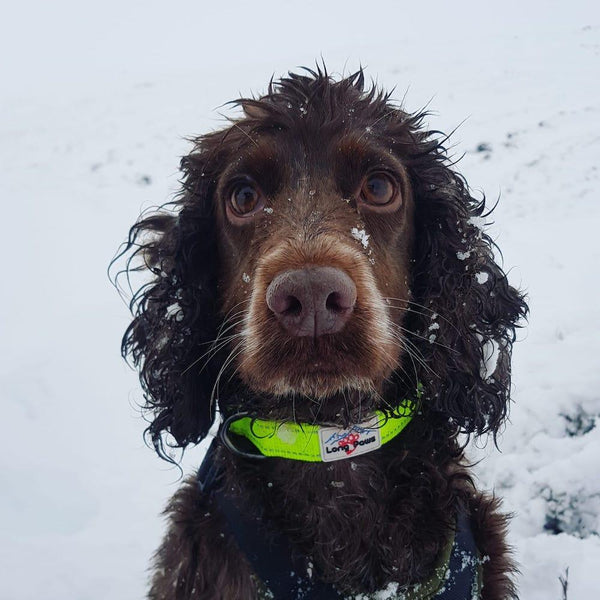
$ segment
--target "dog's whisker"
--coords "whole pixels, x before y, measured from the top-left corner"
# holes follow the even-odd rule
[[[345,389],[342,390],[342,395],[346,412],[346,419],[350,419],[350,415],[351,411],[350,410],[349,401],[348,397],[349,391]]]
[[[226,337],[221,340],[219,344],[214,347],[206,356],[205,365],[224,348],[228,345],[234,340],[243,338],[244,337],[242,333],[237,333]]]
[[[392,411],[396,408],[378,392],[375,392],[372,394],[374,399],[378,406],[383,404],[384,405],[391,411]]]
[[[245,310],[238,311],[231,315],[232,310],[243,303],[248,302],[245,300],[236,304],[232,308],[227,314],[222,322],[214,340],[205,342],[202,344],[211,344],[211,347],[208,352],[210,352],[214,346],[220,343],[224,338],[225,340],[224,334],[244,322],[244,317],[237,319],[238,316],[247,314]],[[205,356],[204,354],[201,358]]]
[[[418,363],[418,361],[411,351],[409,349],[405,348],[406,354],[409,358],[411,362],[413,369],[415,380],[418,380],[418,372],[415,361],[416,359]]]
[[[237,332],[226,335],[231,330],[243,323],[243,320],[239,320],[238,322],[233,323],[228,327],[222,331],[222,332],[218,337],[211,341],[202,345],[211,344],[205,355],[212,351],[214,347],[220,344],[225,340],[228,340],[234,337],[242,334],[242,332]]]
[[[410,311],[423,316],[427,316],[431,315],[432,320],[436,320],[432,317],[438,318],[438,317],[449,325],[455,330],[458,331],[458,329],[454,323],[438,311],[424,305],[415,302],[415,301],[402,298],[389,297],[385,297],[384,301],[388,300],[401,302],[407,305]],[[403,307],[395,307],[392,305],[388,305],[390,308],[403,309]],[[416,311],[413,307],[421,308],[421,311]]]
[[[242,305],[250,303],[251,299],[247,298],[246,298],[235,304],[231,307],[227,314],[223,317],[223,321],[221,327],[222,327],[226,324],[228,319],[231,318],[231,313],[237,308]],[[247,312],[245,310],[241,310],[234,313],[237,315]]]
[[[216,397],[218,397],[220,380],[223,374],[228,367],[237,357],[242,352],[243,340],[234,347],[225,360],[222,365],[218,373],[210,395],[210,402],[212,406]]]
[[[298,422],[296,415],[296,394],[292,394],[292,416],[293,422],[297,424]]]
[[[244,337],[242,333],[236,333],[221,338],[211,342],[211,347],[202,355],[196,359],[187,367],[183,370],[182,375],[189,371],[204,359],[205,359],[202,370],[220,350],[228,345],[233,340],[240,337]]]
[[[449,351],[454,353],[458,353],[458,351],[438,341],[434,338],[424,336],[416,333],[396,323],[392,323],[392,327],[398,332],[407,336],[412,336],[423,340],[428,342],[429,344],[439,346]]]
[[[415,361],[425,369],[432,374],[437,376],[436,372],[426,361],[422,356],[418,349],[411,342],[407,340],[403,337],[400,341],[401,344],[403,344],[403,348],[411,359]],[[418,378],[417,370],[415,365],[415,377]]]
[[[406,338],[406,336],[395,333],[394,336],[396,341],[401,349],[403,349],[412,360],[416,360],[421,366],[433,374],[437,376],[437,374],[425,360],[420,351],[415,345],[415,344]],[[417,376],[416,366],[415,368],[415,376]]]

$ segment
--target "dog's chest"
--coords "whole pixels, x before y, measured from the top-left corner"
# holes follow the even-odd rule
[[[403,508],[398,496],[403,486],[396,485],[383,468],[370,461],[338,463],[311,468],[300,467],[293,478],[285,465],[282,469],[273,469],[261,482],[262,501],[267,519],[271,526],[285,533],[314,567],[315,572],[342,589],[359,592],[383,588],[391,582],[409,583],[422,577],[423,572],[414,568],[416,556],[416,564],[427,565],[434,561],[440,546],[415,534],[415,523]]]

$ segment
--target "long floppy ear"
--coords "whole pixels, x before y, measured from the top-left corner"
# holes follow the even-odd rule
[[[445,149],[426,133],[421,135],[416,154],[409,161],[416,206],[413,293],[415,311],[411,314],[408,329],[417,333],[412,340],[421,357],[415,364],[424,387],[425,409],[436,413],[455,430],[479,435],[489,432],[496,433],[507,414],[510,391],[510,370],[512,346],[519,321],[526,317],[528,309],[522,294],[509,285],[505,274],[494,258],[494,244],[482,228],[489,213],[485,214],[484,200],[478,201],[472,197],[464,179],[449,167]]]
[[[217,316],[216,307],[217,285],[216,275],[218,261],[213,201],[214,179],[205,171],[206,161],[198,147],[195,152],[182,159],[183,191],[171,207],[140,219],[131,229],[125,252],[129,252],[128,271],[151,271],[151,280],[140,288],[131,302],[133,319],[122,339],[122,353],[125,358],[130,357],[139,371],[145,398],[145,406],[150,424],[146,430],[159,456],[171,460],[164,446],[183,448],[202,439],[207,433],[214,419],[214,409],[211,396],[215,380],[215,361],[200,365],[197,360],[209,349],[207,343],[215,339]],[[142,266],[129,266],[141,258]],[[165,433],[172,435],[165,440]]]

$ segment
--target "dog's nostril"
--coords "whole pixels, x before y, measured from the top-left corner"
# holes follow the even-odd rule
[[[299,299],[294,296],[289,296],[286,300],[287,307],[281,311],[284,315],[295,316],[299,315],[302,311],[302,304]]]
[[[326,309],[335,312],[341,312],[348,309],[350,307],[344,305],[341,294],[337,292],[333,292],[329,294],[326,300]]]

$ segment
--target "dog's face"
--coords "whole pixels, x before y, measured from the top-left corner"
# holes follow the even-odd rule
[[[340,397],[351,403],[357,392],[362,397],[379,393],[384,380],[398,367],[403,345],[402,320],[410,292],[410,260],[413,237],[413,200],[407,172],[398,156],[390,153],[365,124],[324,132],[305,126],[299,131],[293,127],[256,134],[219,178],[216,194],[220,249],[223,265],[221,281],[223,315],[239,334],[233,347],[239,375],[251,389],[280,396],[302,395],[317,399]]]
[[[438,434],[449,439],[460,431],[480,433],[497,430],[506,415],[510,388],[510,356],[516,326],[528,309],[521,294],[511,287],[494,258],[493,243],[480,227],[486,204],[473,198],[463,177],[454,171],[438,134],[423,128],[424,114],[409,114],[391,104],[385,92],[365,88],[362,70],[338,82],[324,72],[307,72],[273,82],[264,97],[239,100],[246,114],[223,129],[197,138],[192,152],[182,160],[183,192],[174,204],[176,209],[145,216],[133,226],[126,249],[143,258],[141,269],[150,269],[154,278],[133,297],[134,318],[124,337],[123,350],[139,367],[148,409],[153,418],[148,430],[159,453],[164,455],[163,434],[167,431],[181,448],[204,438],[214,420],[216,401],[226,410],[245,409],[282,418],[347,421],[360,419],[363,409],[389,409],[421,387],[421,414]],[[484,360],[491,347],[498,350],[496,364]]]

